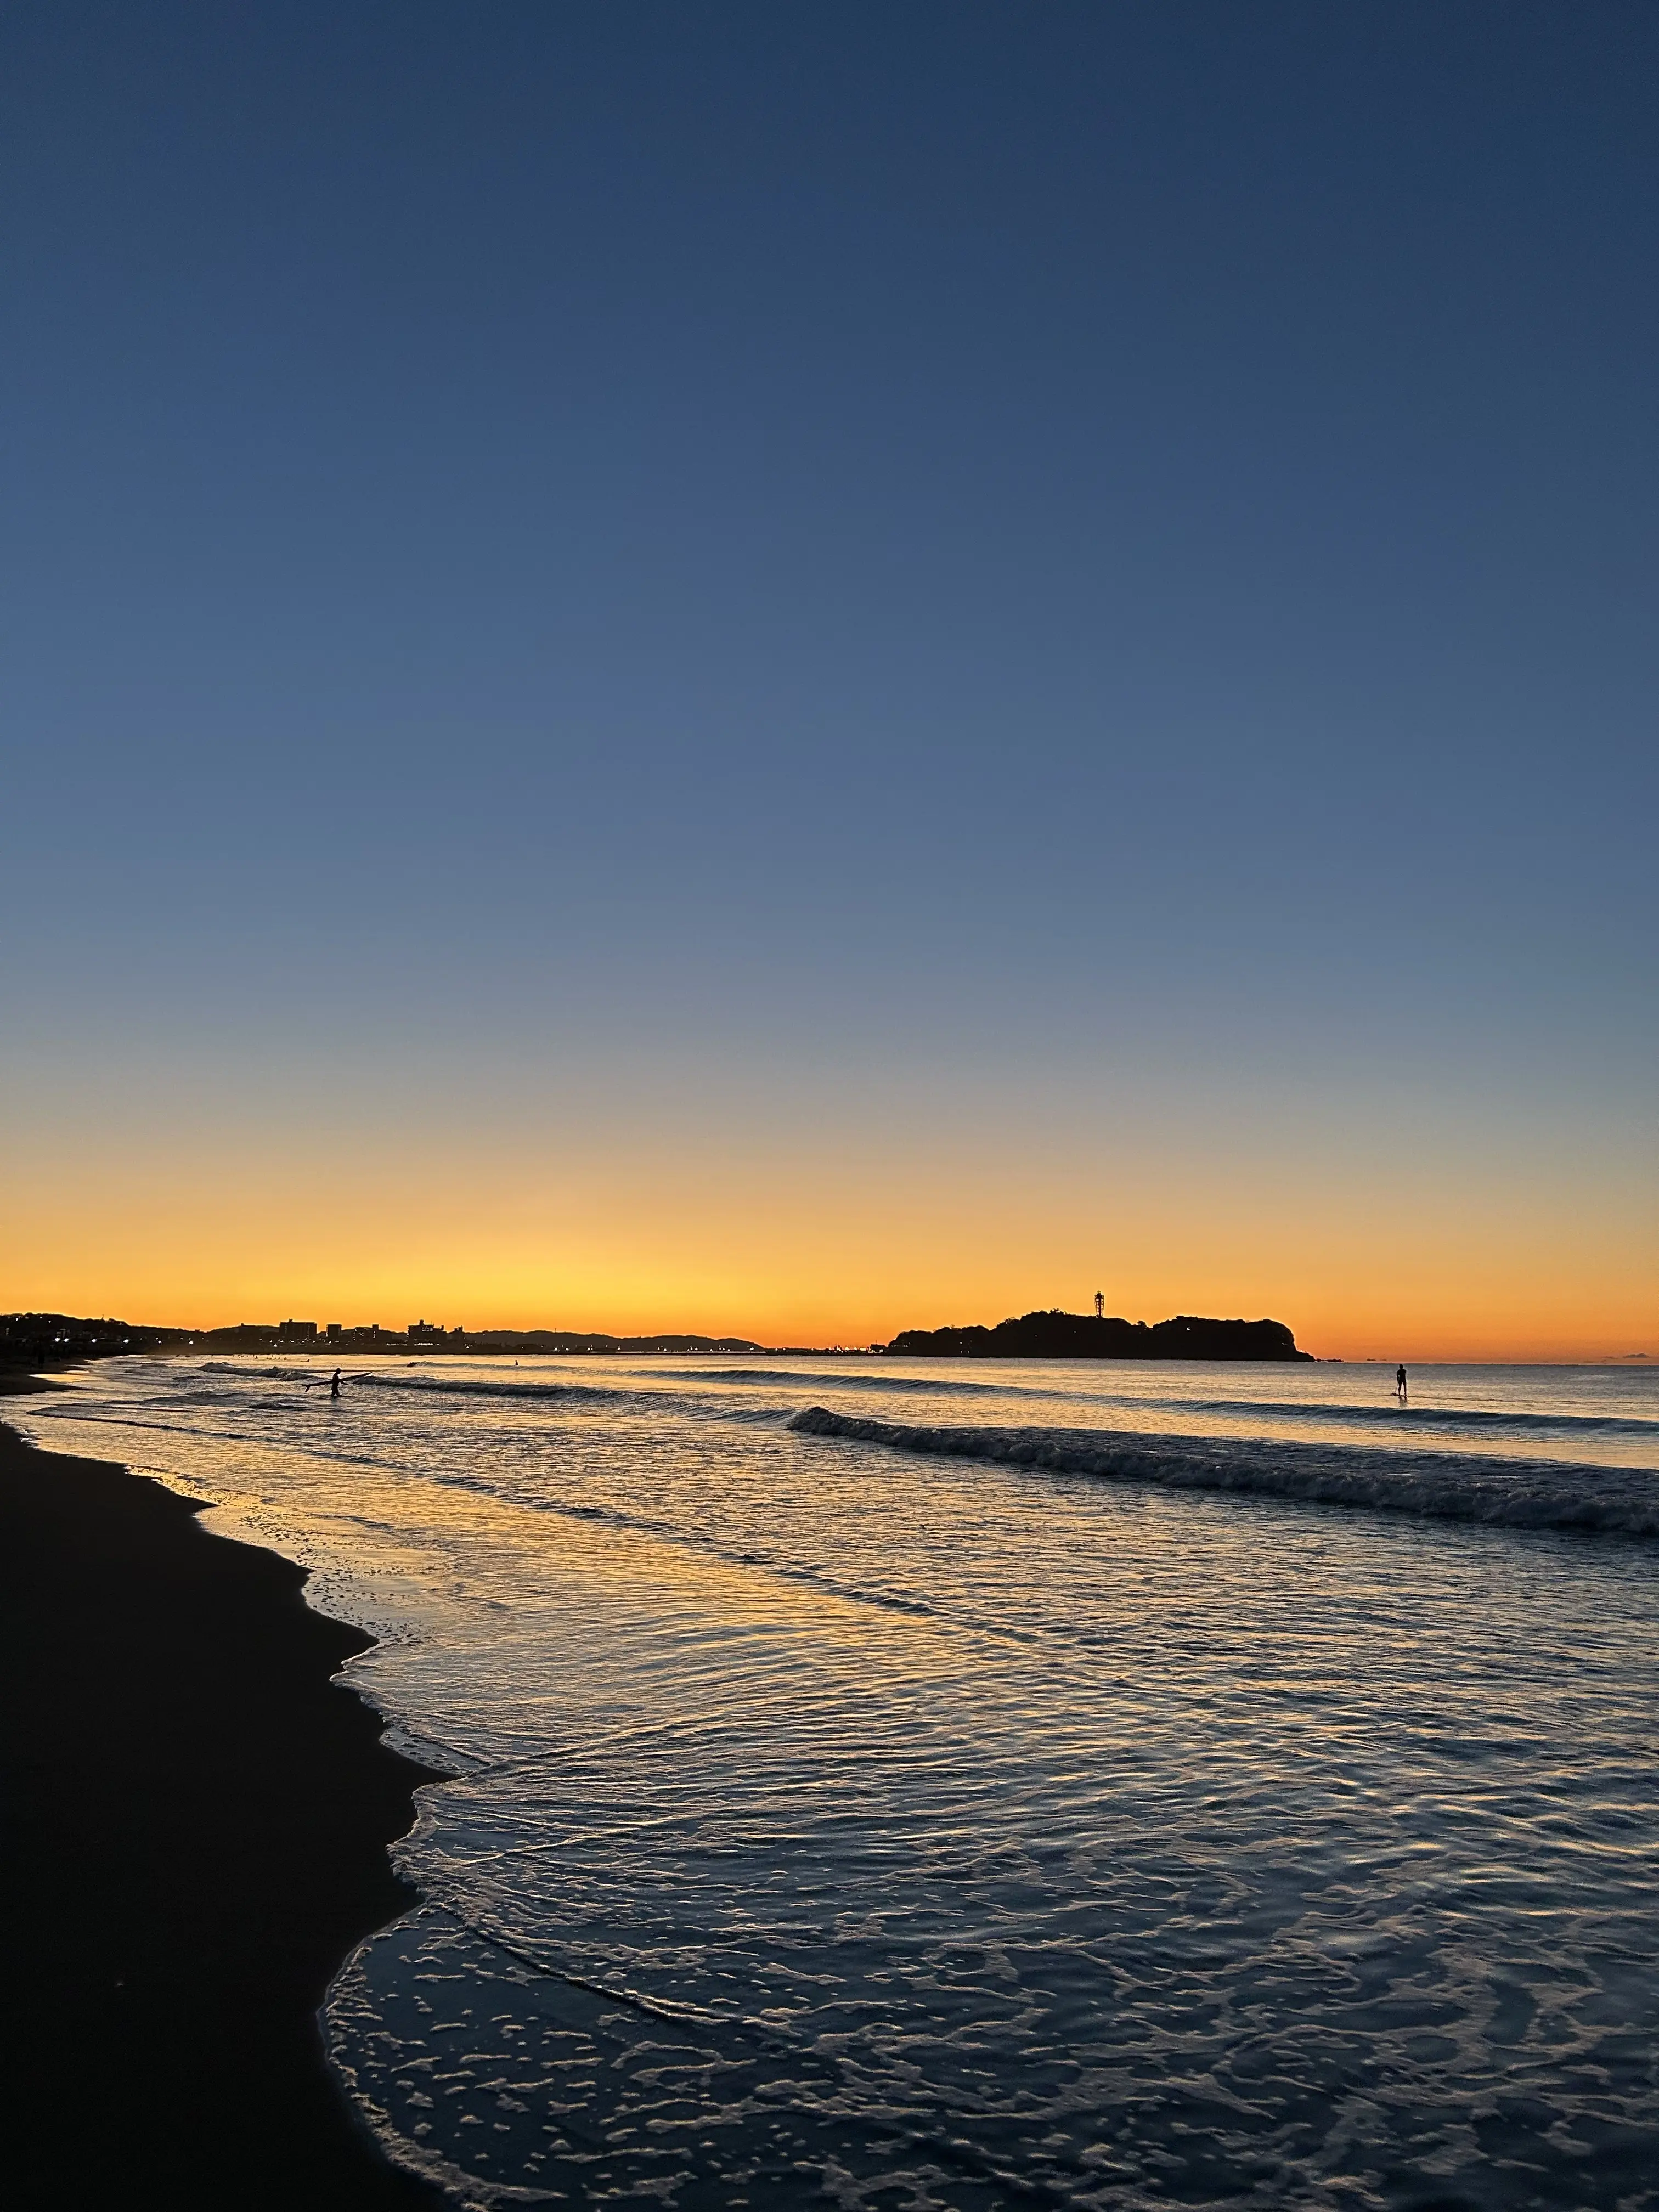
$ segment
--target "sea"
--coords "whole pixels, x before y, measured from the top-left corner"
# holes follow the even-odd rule
[[[312,1602],[380,1639],[346,1671],[403,1744],[444,1771],[395,1856],[422,1901],[343,1965],[323,2014],[332,2064],[392,2155],[441,2182],[458,2204],[988,2212],[990,2208],[1654,2208],[1659,2195],[1659,1374],[1642,1368],[1414,1367],[1407,1407],[1379,1366],[611,1357],[364,1362],[331,1401],[325,1361],[144,1358],[102,1364],[8,1413],[45,1446],[122,1461],[215,1506],[207,1525],[303,1562]]]

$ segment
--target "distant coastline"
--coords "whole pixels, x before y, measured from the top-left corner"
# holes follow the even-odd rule
[[[738,1337],[674,1332],[621,1337],[605,1332],[503,1328],[471,1331],[420,1321],[397,1330],[374,1324],[345,1327],[303,1320],[240,1323],[209,1329],[155,1326],[45,1313],[0,1314],[0,1367],[41,1371],[125,1353],[203,1352],[233,1354],[406,1355],[412,1352],[498,1356],[507,1354],[654,1353],[767,1356],[781,1350]]]
[[[400,1330],[291,1319],[197,1330],[41,1313],[0,1315],[0,1370],[39,1372],[125,1353],[207,1352],[234,1355],[301,1354],[360,1357],[442,1353],[461,1355],[781,1356],[1311,1361],[1315,1356],[1297,1349],[1290,1327],[1272,1318],[1250,1321],[1181,1316],[1152,1325],[1114,1316],[1073,1315],[1054,1308],[998,1322],[903,1330],[886,1344],[769,1346],[741,1337],[678,1332],[619,1335],[600,1331],[502,1328],[472,1331],[418,1321]]]

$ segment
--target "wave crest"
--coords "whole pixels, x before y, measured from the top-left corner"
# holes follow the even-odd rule
[[[797,1432],[855,1440],[940,1456],[984,1460],[1170,1488],[1233,1492],[1400,1513],[1419,1517],[1513,1527],[1607,1532],[1647,1540],[1659,1539],[1659,1482],[1650,1474],[1550,1461],[1501,1460],[1452,1452],[1368,1451],[1362,1447],[1069,1430],[913,1426],[842,1414],[815,1405],[795,1415],[787,1425]]]

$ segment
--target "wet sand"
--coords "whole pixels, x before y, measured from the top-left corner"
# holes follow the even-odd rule
[[[411,1825],[413,1790],[432,1776],[383,1746],[378,1717],[330,1674],[370,1639],[304,1607],[301,1571],[271,1553],[206,1534],[186,1501],[113,1465],[36,1452],[0,1425],[0,1756],[5,1767],[0,1855],[8,1922],[3,2063],[8,2115],[0,2188],[11,2208],[116,2206],[434,2209],[442,2198],[382,2160],[326,2069],[316,2014],[331,1977],[356,1941],[408,1908],[411,1894],[390,1870],[385,1846]]]

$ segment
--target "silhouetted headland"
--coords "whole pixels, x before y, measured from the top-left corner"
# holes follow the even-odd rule
[[[1152,1325],[1113,1316],[1079,1316],[1056,1310],[1028,1313],[990,1327],[980,1325],[902,1331],[887,1346],[889,1356],[1140,1360],[1169,1359],[1311,1361],[1314,1356],[1297,1349],[1291,1328],[1275,1320],[1229,1320],[1181,1316]]]
[[[0,1389],[20,1378],[101,1358],[137,1352],[174,1351],[187,1347],[191,1334],[180,1329],[139,1327],[119,1320],[92,1319],[46,1312],[0,1314]]]

